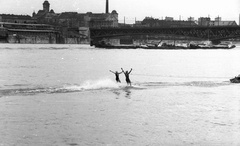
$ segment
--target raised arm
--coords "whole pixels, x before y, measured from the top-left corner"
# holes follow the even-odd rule
[[[129,74],[131,73],[132,69],[131,67],[131,71],[130,69]]]
[[[110,70],[109,71],[115,74],[116,73]]]
[[[121,68],[122,72],[124,72],[123,68]]]

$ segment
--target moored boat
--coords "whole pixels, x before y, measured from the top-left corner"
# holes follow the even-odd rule
[[[225,43],[215,44],[217,45],[211,43],[213,42],[210,41],[206,41],[206,42],[199,44],[190,44],[189,47],[191,49],[231,49],[236,47],[235,45],[230,42],[229,43]]]
[[[202,43],[198,43],[200,44],[190,42],[190,43],[167,44],[167,43],[161,41],[157,44],[158,43],[152,43],[136,45],[134,44],[122,45],[113,45],[104,41],[101,41],[93,45],[97,48],[114,49],[136,49],[140,48],[143,49],[173,49],[231,49],[237,47],[231,43],[226,43],[218,44],[216,45],[211,43],[213,42],[210,41],[206,41]]]

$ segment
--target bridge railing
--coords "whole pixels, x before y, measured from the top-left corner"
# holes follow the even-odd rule
[[[194,26],[154,26],[150,27],[144,26],[139,26],[127,27],[129,26],[123,27],[125,26],[119,27],[105,27],[91,28],[90,26],[90,30],[95,30],[104,29],[102,30],[111,29],[160,29],[175,28],[175,29],[182,28],[210,28],[208,29],[215,28],[240,28],[240,26],[236,25],[238,26],[228,25],[230,26],[201,26],[198,25]]]

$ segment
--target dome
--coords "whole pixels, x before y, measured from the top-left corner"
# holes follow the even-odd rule
[[[51,8],[50,13],[55,13],[53,9],[52,10]]]
[[[90,15],[92,14],[92,12],[88,12],[85,14]]]
[[[112,14],[118,14],[116,10],[114,10],[113,9]]]

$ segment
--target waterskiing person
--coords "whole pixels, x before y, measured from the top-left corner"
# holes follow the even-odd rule
[[[119,74],[123,73],[121,72],[116,72],[118,71],[114,72],[110,70],[109,71],[113,73],[114,73],[116,78],[116,82],[122,83],[121,82],[119,78]]]
[[[125,75],[127,84],[131,86],[131,82],[129,78],[129,74],[131,73],[132,69],[131,67],[131,69],[128,73],[128,71],[124,71],[122,67],[121,69],[122,71]]]

